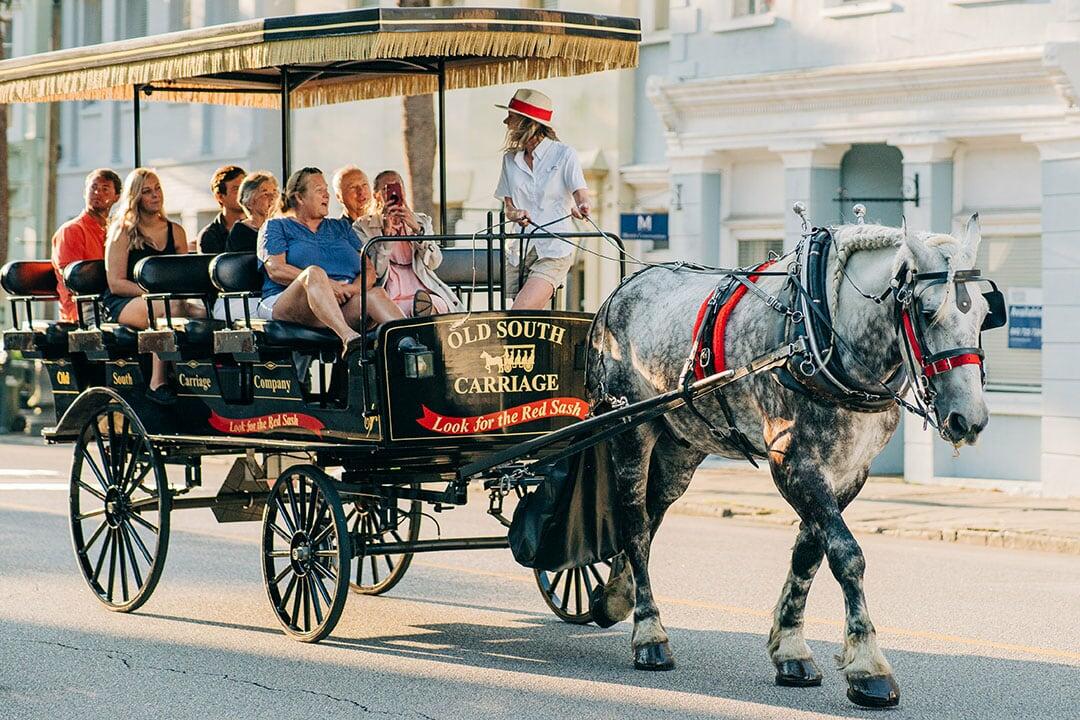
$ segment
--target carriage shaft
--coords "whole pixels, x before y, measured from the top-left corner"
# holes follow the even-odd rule
[[[397,554],[431,552],[458,550],[509,549],[508,537],[500,536],[420,540],[413,542],[389,543],[365,546],[361,539],[354,542],[354,556],[393,555]]]

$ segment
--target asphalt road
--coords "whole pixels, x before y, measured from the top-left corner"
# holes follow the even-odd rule
[[[627,622],[606,630],[562,624],[547,610],[529,572],[515,564],[507,550],[420,555],[401,584],[383,598],[351,596],[334,635],[319,645],[296,644],[280,632],[262,587],[257,524],[217,525],[208,509],[175,513],[167,565],[154,597],[136,614],[111,614],[98,605],[84,585],[73,560],[65,514],[68,449],[4,444],[0,454],[0,718],[322,718],[382,716],[408,718],[828,718],[872,715],[846,701],[842,676],[832,668],[842,630],[842,599],[833,577],[823,570],[810,596],[807,632],[826,679],[819,689],[776,688],[763,645],[793,539],[789,532],[718,519],[670,516],[658,536],[652,560],[654,584],[679,665],[672,673],[645,674],[632,669]],[[862,539],[868,565],[866,586],[871,613],[902,688],[901,707],[887,713],[895,718],[1080,718],[1080,560],[1066,556],[871,537]],[[478,497],[470,506],[439,515],[444,535],[497,532]]]

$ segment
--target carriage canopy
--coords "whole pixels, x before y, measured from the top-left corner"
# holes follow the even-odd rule
[[[283,81],[289,85],[288,105],[294,108],[388,96],[437,92],[441,75],[447,89],[467,88],[636,67],[640,29],[638,19],[546,10],[439,7],[435,8],[372,8],[329,13],[266,18],[15,58],[0,62],[0,103],[76,100],[131,100],[133,85],[149,100],[226,104],[265,108],[280,108]]]

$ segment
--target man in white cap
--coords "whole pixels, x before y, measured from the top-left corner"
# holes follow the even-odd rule
[[[508,268],[507,291],[516,295],[512,309],[545,309],[558,286],[562,286],[573,263],[575,246],[550,234],[562,235],[575,229],[569,217],[580,219],[590,216],[589,193],[576,150],[559,141],[552,125],[553,108],[551,100],[545,94],[529,89],[519,89],[507,105],[496,105],[508,111],[504,123],[507,127],[501,176],[494,196],[504,203],[507,218],[520,224],[526,233],[524,266]],[[511,246],[508,259],[512,266],[518,266],[520,250]]]

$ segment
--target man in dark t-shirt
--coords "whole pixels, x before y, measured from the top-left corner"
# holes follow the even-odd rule
[[[200,230],[197,236],[197,250],[202,253],[215,254],[225,252],[227,238],[234,223],[245,217],[244,208],[239,204],[238,189],[246,174],[242,168],[234,165],[226,165],[216,171],[211,180],[211,190],[217,202],[221,208],[221,212],[206,226]]]

